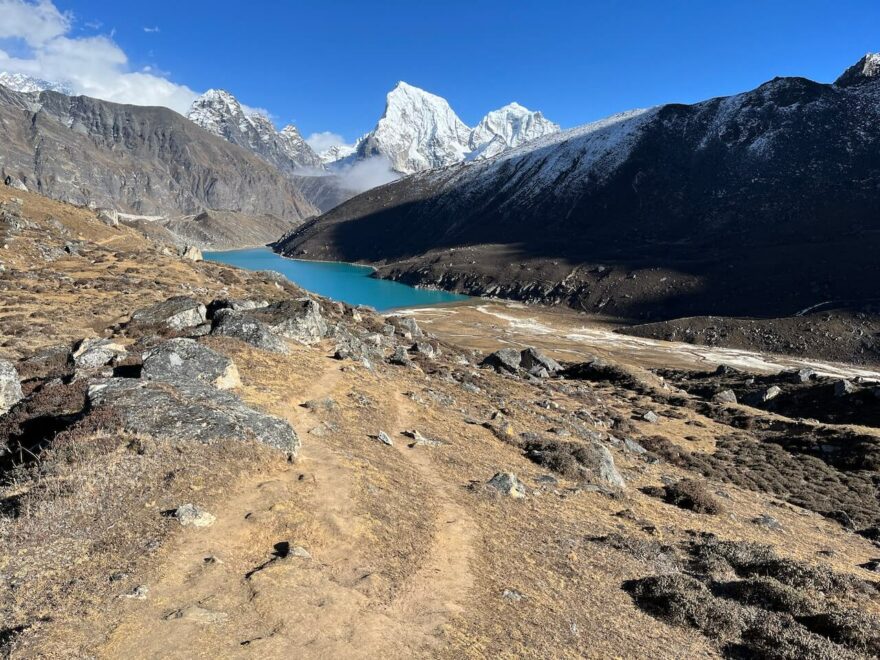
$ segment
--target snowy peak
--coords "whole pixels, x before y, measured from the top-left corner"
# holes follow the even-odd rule
[[[289,124],[279,133],[269,118],[263,114],[249,110],[227,91],[218,89],[211,89],[195,100],[186,116],[202,128],[234,144],[251,150],[286,173],[292,173],[301,168],[322,168],[321,160],[305,142],[296,128]]]
[[[395,171],[406,174],[437,168],[469,160],[493,156],[537,138],[559,131],[559,126],[548,120],[539,112],[533,112],[517,103],[512,103],[487,115],[476,128],[470,128],[460,119],[445,99],[401,81],[387,95],[385,112],[374,129],[357,144],[357,158],[362,159],[378,156],[386,157]]]
[[[17,92],[24,93],[31,93],[43,91],[53,91],[67,95],[73,95],[73,91],[67,84],[49,81],[19,73],[0,72],[0,85]]]
[[[324,163],[328,165],[352,156],[357,150],[357,145],[351,145],[344,144],[340,145],[335,145],[319,153],[319,156]]]
[[[841,87],[856,85],[872,81],[880,78],[880,53],[869,53],[864,56],[855,64],[849,68],[835,81],[835,85]]]
[[[488,158],[541,137],[559,132],[560,126],[548,120],[538,111],[531,111],[518,103],[513,102],[497,110],[488,113],[471,132],[469,139],[469,147],[471,151],[471,159]]]
[[[386,108],[375,129],[362,140],[358,147],[358,157],[365,158],[376,156],[386,156],[395,171],[407,174],[461,162],[468,150],[467,143],[470,130],[455,113],[445,99],[400,81],[386,97]]]

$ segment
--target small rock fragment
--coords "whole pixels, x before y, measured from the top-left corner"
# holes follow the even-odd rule
[[[174,516],[182,526],[205,527],[212,525],[215,521],[216,517],[210,513],[192,504],[186,504],[177,508],[174,513]]]
[[[496,491],[500,494],[514,498],[524,498],[526,495],[526,488],[519,480],[515,474],[500,472],[494,475],[488,482],[488,486]]]

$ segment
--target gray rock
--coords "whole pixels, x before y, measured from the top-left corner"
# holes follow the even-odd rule
[[[657,423],[659,420],[659,416],[652,411],[647,411],[642,415],[642,419],[647,422],[652,423]]]
[[[775,385],[773,385],[763,392],[761,396],[762,402],[767,402],[774,399],[782,393],[781,388]]]
[[[425,436],[417,430],[404,431],[404,436],[405,435],[414,441],[408,445],[411,447],[422,446],[440,446],[444,443],[438,440],[429,438]]]
[[[223,309],[230,309],[234,311],[245,311],[267,306],[269,302],[264,300],[238,299],[214,299],[207,306],[207,318],[212,319],[217,312]]]
[[[4,414],[23,398],[23,394],[18,373],[12,362],[4,359],[0,359],[0,415]]]
[[[393,446],[393,442],[390,436],[384,431],[380,431],[375,438],[387,446]]]
[[[408,334],[410,338],[415,339],[421,338],[424,334],[413,317],[391,317],[389,320],[392,325],[396,328],[397,332],[405,336]]]
[[[307,344],[312,344],[326,337],[328,333],[328,327],[324,319],[318,302],[308,298],[294,300],[286,300],[244,312],[242,314],[262,322],[273,332],[280,336]]]
[[[845,380],[839,380],[834,383],[834,397],[844,397],[856,391],[856,386],[851,381],[843,379]]]
[[[816,372],[814,370],[806,368],[802,368],[789,372],[786,374],[791,382],[803,384],[811,381],[816,376]]]
[[[626,450],[633,453],[640,454],[646,454],[647,450],[643,446],[637,442],[628,438],[623,438],[623,445]]]
[[[300,546],[293,546],[289,549],[287,557],[290,557],[306,559],[310,559],[313,557],[308,550]]]
[[[225,309],[217,312],[213,317],[211,334],[236,338],[260,349],[280,353],[288,353],[289,349],[283,339],[274,334],[265,324],[254,318],[247,317],[230,309]]]
[[[241,386],[240,376],[236,366],[231,359],[191,339],[177,338],[164,342],[143,354],[142,377],[149,380],[158,380],[174,383],[181,379],[198,380],[220,389],[229,389]]]
[[[502,593],[502,598],[510,602],[518,602],[522,600],[525,596],[520,592],[514,589],[505,589]]]
[[[187,296],[175,296],[166,300],[136,311],[132,315],[130,324],[141,326],[166,326],[175,330],[196,326],[206,321],[206,307],[197,300]]]
[[[202,251],[198,248],[191,245],[186,245],[181,252],[181,257],[184,259],[198,262],[203,260],[203,256]]]
[[[5,185],[14,189],[22,191],[27,192],[28,190],[27,186],[19,179],[10,175],[5,177],[4,182]]]
[[[620,489],[625,489],[625,481],[617,469],[611,451],[598,441],[592,440],[584,444],[584,451],[580,452],[578,457],[582,467],[586,473],[587,480],[601,486],[605,485]]]
[[[504,371],[512,373],[516,373],[520,368],[522,356],[520,351],[512,348],[506,348],[493,352],[481,361],[480,366],[485,366],[490,367],[498,371]]]
[[[729,389],[720,391],[713,396],[713,401],[724,404],[737,404],[737,399],[736,395],[734,391]]]
[[[411,352],[418,354],[430,359],[433,359],[439,356],[440,352],[434,345],[426,341],[418,341],[410,348]]]
[[[531,373],[533,369],[538,370],[543,369],[549,374],[555,374],[563,369],[561,365],[538,349],[529,347],[521,351],[520,367]]]
[[[103,208],[97,210],[97,218],[106,225],[113,226],[118,226],[119,222],[119,214],[115,209]]]
[[[488,486],[503,495],[518,499],[526,497],[526,488],[514,473],[498,472],[487,483]]]
[[[92,338],[87,338],[80,341],[72,354],[76,371],[95,369],[106,365],[115,359],[125,357],[127,352],[124,346],[108,339]]]
[[[295,458],[301,445],[296,433],[285,420],[251,409],[232,393],[220,390],[196,380],[181,379],[172,384],[161,382],[123,378],[112,378],[94,383],[88,389],[88,400],[91,408],[109,408],[115,422],[125,431],[170,440],[191,440],[209,444],[234,440],[257,441],[285,452]]]
[[[217,518],[214,515],[201,508],[189,503],[178,507],[174,512],[174,516],[181,525],[187,527],[207,527],[213,524]]]
[[[139,585],[130,592],[122,595],[119,598],[123,598],[135,600],[145,600],[149,592],[148,586],[144,585]]]
[[[777,519],[767,514],[762,514],[753,519],[752,518],[752,523],[762,527],[776,531],[783,531],[783,528]]]
[[[400,366],[410,366],[413,364],[407,352],[406,348],[402,346],[398,346],[390,358],[388,359],[389,363]]]

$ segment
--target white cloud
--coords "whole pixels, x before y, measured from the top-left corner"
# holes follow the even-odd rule
[[[24,40],[28,45],[36,47],[44,44],[51,40],[68,32],[71,27],[72,16],[68,13],[61,13],[50,0],[40,0],[35,3],[25,2],[21,0],[0,0],[0,38],[19,38]]]
[[[384,156],[377,156],[361,161],[356,161],[349,165],[342,166],[333,172],[342,179],[342,187],[359,193],[398,179],[400,175],[392,170],[390,161]]]
[[[321,153],[334,146],[341,146],[347,144],[345,140],[341,135],[328,131],[313,133],[306,138],[306,141],[312,149],[318,153]]]
[[[131,71],[125,52],[112,40],[113,33],[107,36],[71,37],[72,15],[60,12],[49,0],[34,2],[23,0],[0,0],[0,39],[19,39],[27,44],[29,52],[20,56],[13,56],[0,48],[0,70],[22,73],[48,80],[68,84],[76,93],[121,103],[165,106],[184,114],[198,94],[186,86],[177,84],[151,70]]]
[[[145,27],[147,26],[143,27],[143,31],[146,33],[156,33],[160,32],[160,28],[158,26],[150,27]]]

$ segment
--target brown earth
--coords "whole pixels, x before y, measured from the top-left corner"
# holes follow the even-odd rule
[[[492,303],[412,312],[424,329],[440,338],[441,358],[415,357],[417,368],[333,359],[332,340],[309,347],[291,344],[288,356],[265,352],[231,338],[208,337],[203,343],[235,360],[241,375],[240,395],[251,405],[289,420],[304,443],[297,462],[252,442],[203,445],[188,437],[171,442],[107,431],[110,421],[87,417],[39,454],[4,474],[0,494],[0,647],[11,657],[677,657],[720,657],[738,651],[764,652],[778,641],[810,658],[830,649],[842,657],[870,657],[870,631],[880,615],[876,573],[866,568],[880,553],[863,529],[880,523],[869,508],[855,530],[826,515],[822,483],[817,482],[813,497],[793,502],[785,480],[803,478],[800,454],[765,437],[767,412],[741,405],[724,406],[672,387],[647,369],[714,366],[717,354],[622,336],[598,325],[585,332],[577,317]],[[277,285],[268,277],[167,255],[132,229],[105,227],[88,212],[23,194],[24,213],[37,227],[5,239],[1,354],[17,360],[44,346],[108,332],[134,310],[168,296],[279,298],[297,295],[296,287]],[[618,380],[530,380],[475,368],[485,351],[527,343],[545,348],[558,360],[580,363],[597,354],[617,365]],[[582,444],[600,434],[628,486],[623,490],[597,489],[538,464],[522,451],[523,438]],[[723,443],[735,436],[741,449],[728,469],[765,460],[783,490],[700,470],[704,462],[732,460]],[[876,485],[863,491],[849,485],[877,474],[823,462],[823,477],[836,480],[843,505],[877,497]],[[162,513],[187,502],[200,505],[218,518],[210,528],[184,528]],[[515,473],[528,489],[522,500],[497,496],[484,483],[501,471]],[[799,638],[759,624],[772,605],[749,600],[759,587],[780,595],[777,614]],[[720,506],[695,510],[650,493],[673,486]],[[66,232],[83,244],[78,254],[44,260],[39,245],[64,246]],[[776,356],[732,355],[763,372],[797,363]],[[844,635],[834,616],[851,609],[864,618],[861,629]],[[737,625],[720,628],[702,623],[718,612],[732,612]],[[843,434],[855,427],[800,421],[817,432]],[[657,449],[645,454],[611,441],[610,435]],[[409,444],[412,429],[440,444]],[[781,586],[752,583],[764,569]],[[389,433],[393,447],[374,439],[380,430]],[[865,426],[858,433],[878,438],[878,430]],[[649,409],[660,417],[654,424],[643,417]],[[365,325],[383,322],[365,312]]]

